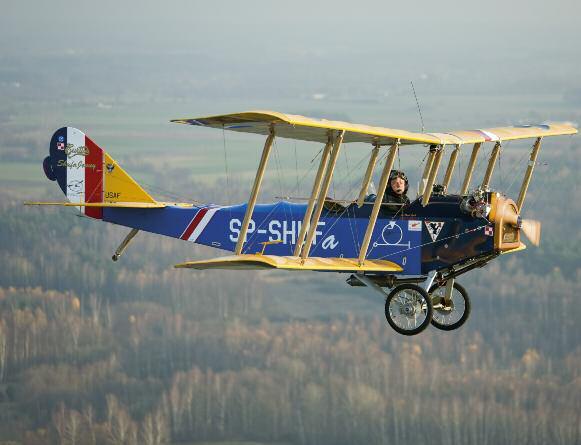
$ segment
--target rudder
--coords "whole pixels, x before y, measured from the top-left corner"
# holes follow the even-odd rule
[[[87,203],[100,203],[133,202],[152,203],[156,202],[140,185],[123,170],[113,158],[96,144],[91,139],[78,129],[70,127],[62,127],[53,134],[50,144],[50,154],[44,161],[43,165],[46,176],[50,179],[57,182],[69,202],[82,204]],[[103,211],[101,207],[82,206],[78,209],[88,216],[98,219],[102,219]]]

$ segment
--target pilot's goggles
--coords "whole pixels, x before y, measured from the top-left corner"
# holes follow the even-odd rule
[[[391,181],[397,178],[400,178],[407,182],[408,181],[407,177],[404,172],[399,171],[395,171],[390,174],[390,181]]]

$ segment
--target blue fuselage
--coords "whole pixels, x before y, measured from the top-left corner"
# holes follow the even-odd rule
[[[484,219],[476,219],[461,211],[459,205],[461,198],[457,196],[434,196],[426,207],[422,207],[417,199],[397,215],[381,210],[367,253],[367,258],[390,260],[402,266],[404,275],[417,275],[441,269],[493,250],[493,226]],[[171,206],[155,209],[104,208],[104,221],[189,241],[229,251],[234,251],[246,209],[246,204],[222,207],[211,205],[197,207]],[[262,242],[280,240],[279,244],[267,245],[265,254],[292,256],[307,205],[282,202],[256,205],[242,253],[255,253],[262,250]],[[312,257],[336,257],[357,258],[368,223],[372,206],[367,204],[359,208],[355,205],[332,210],[323,210],[310,252]]]

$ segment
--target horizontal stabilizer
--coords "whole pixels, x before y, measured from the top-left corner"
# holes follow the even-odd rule
[[[168,206],[165,203],[157,202],[83,202],[79,203],[69,202],[32,202],[28,201],[23,203],[26,205],[50,205],[59,206],[82,207],[104,207],[127,208],[163,208]]]
[[[277,269],[313,271],[358,272],[402,272],[402,267],[390,261],[382,260],[365,260],[363,264],[359,265],[358,259],[352,258],[330,258],[310,257],[302,261],[301,257],[291,256],[282,256],[251,254],[245,254],[214,258],[207,260],[187,262],[175,265],[176,268],[189,268],[201,270],[212,269],[219,269],[230,270],[235,269],[244,270],[267,269]]]

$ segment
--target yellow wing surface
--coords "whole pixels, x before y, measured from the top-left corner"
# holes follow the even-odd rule
[[[310,271],[364,272],[402,272],[402,267],[390,261],[382,260],[366,260],[360,265],[357,258],[328,258],[312,257],[306,258],[303,263],[300,257],[290,256],[279,256],[255,254],[242,254],[215,258],[207,260],[187,262],[175,265],[176,268],[188,268],[201,270],[210,269],[222,269],[231,270],[236,269],[243,270],[266,269],[277,269]]]
[[[341,130],[345,131],[343,143],[358,142],[385,145],[390,145],[398,138],[401,145],[426,144],[461,144],[494,141],[501,141],[571,134],[577,133],[577,129],[571,123],[556,123],[489,128],[485,129],[463,130],[439,133],[418,133],[395,129],[322,119],[309,118],[304,116],[260,110],[196,118],[175,119],[171,122],[231,130],[241,132],[268,135],[273,124],[278,137],[325,143],[328,139],[329,130]]]
[[[155,202],[151,203],[147,202],[106,202],[90,203],[84,202],[80,203],[66,202],[40,202],[26,201],[23,205],[49,205],[54,206],[77,207],[93,207],[100,208],[98,207],[119,208],[162,208],[167,207],[167,203]]]

